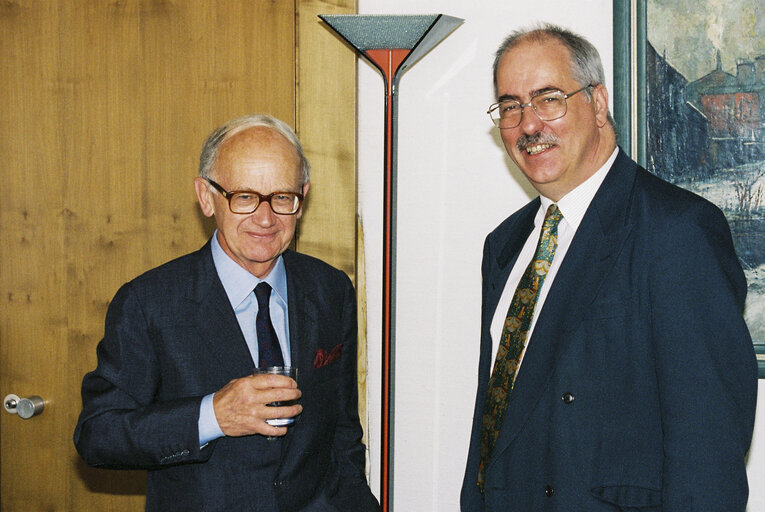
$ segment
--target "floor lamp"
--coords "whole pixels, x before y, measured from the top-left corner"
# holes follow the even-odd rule
[[[397,126],[397,89],[402,74],[460,25],[465,20],[440,14],[427,15],[318,15],[323,21],[382,73],[385,84],[385,106],[383,232],[382,369],[382,415],[380,500],[383,512],[392,511],[393,483],[393,447],[394,443],[393,414],[394,410],[395,302],[396,194]]]

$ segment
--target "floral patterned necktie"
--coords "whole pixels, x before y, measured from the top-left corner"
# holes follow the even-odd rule
[[[534,257],[524,272],[515,291],[506,317],[492,374],[489,383],[482,421],[481,438],[481,456],[477,483],[481,492],[484,493],[485,475],[507,406],[509,396],[512,391],[520,360],[524,350],[539,291],[550,268],[557,245],[557,231],[562,215],[556,204],[551,204],[546,213],[542,230]]]

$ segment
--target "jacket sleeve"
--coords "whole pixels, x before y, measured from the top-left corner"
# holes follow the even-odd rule
[[[484,242],[481,270],[482,282],[482,315],[479,368],[477,374],[477,388],[468,454],[460,497],[461,512],[480,512],[484,510],[484,499],[480,492],[477,484],[480,459],[480,436],[483,411],[491,368],[492,349],[489,328],[493,312],[486,312],[487,304],[487,287],[495,277],[491,271],[491,261],[496,257],[492,243],[492,237],[488,236]]]
[[[734,251],[729,229],[722,212],[707,203],[697,203],[680,214],[683,218],[670,219],[654,236],[650,273],[652,338],[660,400],[664,446],[662,510],[669,512],[712,511],[745,511],[748,494],[745,459],[752,436],[757,388],[757,368],[752,343],[742,315],[746,291],[746,282]]]
[[[97,348],[97,368],[84,376],[82,384],[82,410],[74,434],[74,444],[82,457],[89,465],[101,467],[147,469],[185,462],[206,460],[210,455],[211,447],[200,451],[198,439],[198,421],[201,396],[163,402],[155,400],[160,384],[160,364],[157,353],[158,347],[134,284],[128,283],[118,291],[107,312],[105,333]]]

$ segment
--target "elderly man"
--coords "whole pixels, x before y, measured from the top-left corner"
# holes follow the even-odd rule
[[[497,227],[486,239],[482,266],[483,288],[479,379],[471,441],[461,497],[461,511],[597,511],[636,510],[676,512],[744,511],[748,495],[745,461],[753,430],[757,377],[753,348],[742,314],[747,286],[722,212],[706,200],[662,181],[638,166],[617,147],[600,58],[595,48],[580,36],[552,25],[512,33],[498,50],[494,68],[497,103],[489,109],[509,155],[540,195]]]
[[[180,510],[221,511],[374,511],[380,509],[365,480],[365,450],[357,411],[355,294],[347,275],[318,260],[288,250],[309,188],[309,167],[297,137],[285,123],[267,116],[255,115],[236,119],[212,133],[204,145],[195,189],[203,214],[215,217],[217,232],[203,248],[152,270],[121,287],[107,312],[105,335],[98,347],[98,367],[84,377],[82,387],[83,409],[73,437],[78,451],[89,464],[102,467],[148,469],[146,510],[156,511]],[[297,381],[283,375],[254,374],[255,367],[290,366],[298,368]],[[274,420],[294,418],[292,426]]]

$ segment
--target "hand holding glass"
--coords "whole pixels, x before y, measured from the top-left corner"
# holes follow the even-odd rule
[[[298,371],[296,367],[288,367],[279,367],[257,368],[255,370],[255,374],[274,374],[283,375],[291,378],[297,382],[297,377]],[[279,427],[288,426],[295,422],[295,417],[289,418],[279,418],[265,420],[269,425]],[[273,402],[266,405],[274,407],[285,406],[289,406],[294,404],[298,401],[277,402]]]

